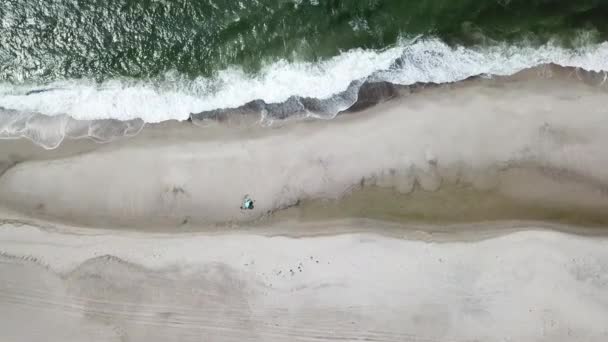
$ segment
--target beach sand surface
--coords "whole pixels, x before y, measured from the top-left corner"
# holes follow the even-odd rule
[[[557,233],[528,226],[526,230],[478,241],[454,240],[440,243],[389,237],[367,232],[299,238],[255,235],[239,231],[223,234],[161,234],[89,230],[67,232],[61,229],[50,231],[31,226],[4,224],[0,229],[0,315],[0,329],[4,341],[332,341],[605,341],[608,337],[608,240]],[[326,231],[343,230],[339,225],[327,223]]]

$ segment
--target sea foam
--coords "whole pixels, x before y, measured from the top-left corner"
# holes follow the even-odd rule
[[[179,120],[189,119],[190,114],[224,108],[234,108],[257,99],[268,103],[281,103],[294,96],[321,99],[326,99],[367,81],[385,81],[402,85],[431,82],[436,83],[454,82],[478,75],[509,75],[524,69],[550,63],[593,71],[608,71],[608,42],[586,45],[571,50],[551,43],[538,47],[523,44],[517,45],[499,44],[483,47],[450,46],[437,39],[404,39],[394,46],[380,51],[358,49],[347,51],[328,60],[316,62],[289,62],[281,60],[264,67],[256,74],[249,74],[236,67],[218,71],[214,77],[189,79],[171,72],[158,80],[113,79],[99,83],[91,80],[63,80],[45,84],[23,84],[0,83],[0,105],[4,110],[0,115],[0,138],[11,138],[25,135],[11,125],[16,121],[8,115],[25,115],[68,116],[77,120],[117,119],[122,121],[138,119],[151,123],[174,119]],[[348,97],[332,107],[327,119],[348,107],[356,100]]]

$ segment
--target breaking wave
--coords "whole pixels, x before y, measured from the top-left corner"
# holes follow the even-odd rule
[[[252,74],[235,67],[216,72],[214,76],[189,79],[176,73],[165,74],[162,78],[145,80],[117,79],[100,82],[85,79],[56,81],[44,84],[32,83],[0,83],[0,138],[27,137],[47,148],[54,148],[66,137],[74,138],[89,137],[99,141],[107,141],[116,137],[138,133],[144,123],[154,123],[169,120],[203,119],[214,117],[230,108],[244,108],[248,112],[259,114],[261,120],[276,120],[294,117],[312,117],[330,119],[353,106],[358,100],[362,86],[376,82],[385,82],[396,85],[410,85],[420,83],[449,83],[480,75],[509,75],[528,68],[548,64],[580,68],[588,71],[603,72],[608,71],[608,42],[582,45],[576,48],[568,48],[551,43],[538,46],[504,43],[481,47],[451,46],[436,38],[417,38],[408,40],[404,39],[394,46],[380,50],[353,49],[327,60],[316,62],[290,62],[283,60],[262,67],[259,72]]]

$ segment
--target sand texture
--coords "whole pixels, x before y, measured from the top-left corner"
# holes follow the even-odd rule
[[[0,287],[0,329],[4,341],[334,341],[605,341],[608,337],[608,247],[605,238],[585,238],[534,229],[478,242],[431,243],[384,237],[370,233],[306,238],[266,237],[240,233],[215,236],[191,236],[93,233],[83,234],[48,233],[33,227],[4,225],[0,231],[0,271],[3,277]],[[327,230],[341,229],[327,224]]]

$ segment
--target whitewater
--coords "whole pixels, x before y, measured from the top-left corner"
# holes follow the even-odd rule
[[[409,85],[419,83],[445,83],[461,81],[472,76],[510,75],[522,70],[545,64],[553,64],[579,68],[589,71],[608,72],[608,43],[582,44],[574,48],[566,48],[551,42],[538,47],[523,43],[519,44],[502,43],[480,47],[451,46],[437,38],[402,39],[394,46],[381,50],[351,49],[331,58],[314,62],[291,62],[280,60],[262,67],[258,73],[248,73],[237,66],[218,71],[211,77],[188,78],[176,72],[169,72],[158,78],[144,79],[115,78],[100,82],[89,79],[62,79],[44,83],[29,81],[18,83],[5,82],[0,84],[0,138],[12,138],[23,136],[21,128],[26,126],[23,122],[38,116],[65,116],[78,120],[116,119],[123,121],[139,119],[146,123],[154,123],[170,120],[187,120],[191,114],[218,109],[238,107],[256,99],[269,103],[281,103],[293,96],[326,99],[345,91],[352,92],[354,96],[343,97],[338,104],[328,112],[314,117],[331,118],[354,103],[358,86],[365,82],[388,82],[400,85]],[[60,121],[67,125],[71,121],[67,118]]]

